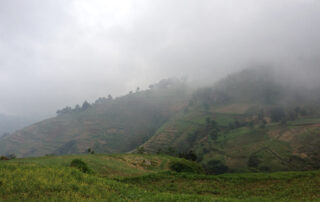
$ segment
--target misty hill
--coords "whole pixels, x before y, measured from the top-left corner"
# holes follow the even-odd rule
[[[132,92],[125,96],[114,99],[110,96],[107,98],[100,98],[92,105],[86,102],[81,107],[77,106],[73,109],[69,107],[57,111],[57,117],[49,119],[43,121],[25,128],[6,137],[0,141],[0,153],[5,154],[14,153],[19,156],[39,156],[49,154],[59,154],[82,153],[91,148],[100,153],[128,152],[134,149],[143,143],[153,135],[156,130],[172,116],[187,104],[190,94],[182,81],[174,79],[168,79],[161,81],[155,85],[151,85],[149,90]]]
[[[8,135],[8,134],[13,132],[16,130],[22,129],[24,127],[32,123],[32,121],[28,119],[19,117],[6,115],[4,114],[0,114],[0,137],[4,135]]]
[[[251,68],[228,76],[214,85],[191,92],[183,82],[174,79],[164,80],[144,91],[138,91],[116,99],[106,98],[100,98],[93,104],[85,103],[74,108],[67,107],[58,111],[58,116],[33,125],[0,140],[0,154],[14,153],[20,156],[36,156],[54,153],[55,154],[83,153],[90,147],[97,152],[127,152],[132,151],[139,147],[143,147],[147,152],[163,153],[185,157],[191,153],[195,153],[199,162],[210,171],[218,172],[261,171],[292,170],[307,170],[320,168],[320,108],[318,84],[314,82],[308,86],[298,75],[289,79],[287,74],[264,68]]]
[[[198,156],[198,160],[205,166],[219,166],[223,165],[224,171],[264,171],[320,169],[320,135],[319,92],[316,86],[307,86],[287,80],[272,71],[257,69],[250,69],[230,75],[213,86],[197,90],[193,95],[188,105],[179,113],[159,129],[154,136],[142,146],[147,150],[154,152],[176,153],[187,153],[191,150]]]

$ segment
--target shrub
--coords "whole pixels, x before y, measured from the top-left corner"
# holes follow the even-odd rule
[[[0,160],[8,160],[10,159],[5,156],[0,156]]]
[[[177,172],[184,172],[200,174],[203,173],[203,168],[198,163],[182,159],[178,160],[174,160],[169,163],[169,166],[170,170]]]
[[[224,163],[219,160],[213,160],[209,161],[205,167],[206,172],[209,174],[221,174],[226,173],[229,169]]]
[[[137,153],[140,154],[144,154],[145,152],[145,151],[144,147],[140,147],[137,149]]]
[[[14,154],[10,154],[6,156],[0,156],[0,160],[11,160],[16,158],[16,155]]]
[[[183,153],[183,152],[178,154],[179,159],[180,158],[183,158],[188,160],[195,161],[197,160],[197,155],[191,150],[187,153]]]
[[[258,167],[261,162],[261,161],[258,157],[257,155],[253,154],[251,154],[249,158],[247,163],[248,167],[257,168],[258,168]]]
[[[70,166],[76,168],[85,173],[92,173],[91,169],[89,168],[85,162],[80,159],[75,159],[71,162]]]
[[[16,159],[16,155],[14,154],[10,154],[6,157],[9,158],[11,160],[12,159]]]

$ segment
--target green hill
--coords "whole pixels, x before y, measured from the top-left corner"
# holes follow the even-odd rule
[[[60,110],[57,117],[45,120],[36,124],[32,125],[1,139],[0,144],[0,154],[8,154],[13,153],[19,156],[40,156],[48,154],[63,154],[84,153],[89,147],[95,151],[101,153],[129,152],[143,143],[156,132],[155,131],[173,115],[187,104],[190,94],[184,83],[178,80],[172,79],[166,79],[152,86],[149,90],[132,93],[115,99],[109,98],[101,98],[91,105],[85,102],[84,106],[71,109],[70,107]]]
[[[291,172],[281,172],[269,174],[264,173],[234,174],[228,174],[213,176],[200,175],[189,173],[177,173],[168,170],[168,164],[178,159],[169,156],[124,154],[120,155],[88,155],[54,156],[35,158],[18,159],[6,161],[0,161],[0,201],[19,201],[23,200],[34,201],[317,201],[320,197],[319,193],[320,171]],[[70,166],[73,159],[81,159],[92,172],[83,174],[79,169]]]
[[[173,117],[156,132],[143,146],[147,150],[153,152],[162,152],[171,154],[186,153],[192,150],[198,157],[198,161],[206,166],[214,161],[227,167],[229,172],[296,170],[320,169],[320,118],[319,107],[320,102],[318,88],[308,88],[302,92],[303,87],[299,85],[289,85],[282,80],[276,79],[272,72],[259,69],[249,69],[238,73],[234,74],[219,82],[213,87],[209,87],[197,90],[193,95],[187,106]]]
[[[5,137],[0,140],[0,154],[8,154],[13,153],[19,156],[40,156],[48,154],[66,154],[85,153],[89,147],[97,153],[108,153],[131,152],[140,147],[150,153],[162,153],[177,156],[197,155],[197,160],[209,173],[262,171],[264,172],[320,169],[320,100],[319,85],[306,85],[298,79],[292,78],[288,80],[284,74],[262,68],[253,68],[232,74],[218,82],[214,85],[192,91],[184,82],[174,79],[163,80],[144,91],[138,91],[115,99],[107,98],[100,98],[93,104],[84,103],[82,107],[78,106],[73,109],[69,107],[59,110],[58,116],[38,123]]]

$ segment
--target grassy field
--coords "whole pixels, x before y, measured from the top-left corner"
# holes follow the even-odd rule
[[[123,154],[119,155],[88,155],[66,156],[51,156],[36,158],[17,159],[8,161],[0,161],[0,201],[100,201],[319,201],[320,195],[320,171],[264,173],[227,174],[214,176],[172,172],[168,168],[168,163],[176,158],[160,155],[150,155]],[[89,174],[84,173],[75,168],[70,167],[70,163],[75,158],[83,160],[93,172]]]

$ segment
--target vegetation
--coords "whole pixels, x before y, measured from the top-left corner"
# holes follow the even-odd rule
[[[199,174],[203,173],[203,171],[202,167],[198,164],[194,162],[184,160],[180,159],[182,160],[175,160],[170,162],[169,165],[170,170],[177,172],[185,172]]]
[[[85,173],[90,173],[92,172],[87,165],[87,164],[80,159],[75,159],[71,162],[70,166],[78,169],[82,172]]]
[[[160,127],[176,113],[183,109],[187,102],[191,94],[184,82],[176,79],[166,79],[154,84],[151,89],[143,91],[139,90],[129,95],[123,96],[118,98],[114,98],[110,95],[106,98],[100,98],[95,102],[90,104],[86,100],[81,106],[77,104],[74,108],[68,107],[58,111],[58,116],[35,124],[1,139],[0,144],[0,155],[5,155],[8,153],[15,153],[18,157],[27,156],[40,156],[48,154],[65,154],[84,153],[89,147],[97,153],[111,153],[128,152],[137,148],[152,136],[156,130]]]
[[[317,201],[320,196],[320,171],[264,173],[254,173],[211,175],[200,175],[192,173],[180,173],[168,171],[170,162],[180,160],[169,156],[159,155],[140,155],[136,154],[118,155],[88,155],[73,156],[50,156],[37,158],[17,159],[0,162],[0,200],[13,201],[27,200],[32,201]],[[69,166],[73,159],[78,159],[86,163],[95,172],[91,173],[84,173],[76,168]],[[152,162],[150,165],[144,162]]]
[[[155,153],[175,156],[195,161],[203,166],[207,173],[262,172],[311,170],[320,169],[320,147],[320,95],[316,87],[305,90],[295,84],[289,85],[280,79],[281,75],[274,76],[272,72],[261,69],[249,69],[233,74],[211,86],[191,91],[183,80],[171,79],[166,79],[150,86],[149,90],[142,90],[138,88],[127,95],[117,98],[111,96],[98,98],[94,103],[84,102],[81,106],[77,105],[54,118],[43,121],[0,139],[0,154],[6,156],[11,153],[15,153],[18,157],[25,156],[58,155],[63,154],[86,153],[94,154],[105,153],[134,152],[141,154]]]

